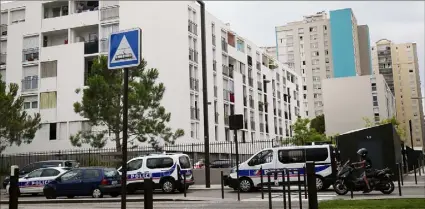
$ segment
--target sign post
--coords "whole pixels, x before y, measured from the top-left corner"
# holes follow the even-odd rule
[[[126,195],[127,173],[127,152],[128,126],[127,128],[128,120],[128,67],[135,67],[140,65],[141,59],[141,28],[135,28],[133,29],[125,30],[112,33],[109,37],[108,67],[108,69],[124,69],[123,106],[123,128],[122,153],[122,176],[121,183],[122,187],[121,194],[121,209],[126,209]]]
[[[240,192],[239,173],[239,153],[237,135],[237,131],[241,129],[243,129],[243,115],[241,114],[237,114],[239,115],[230,115],[229,118],[229,128],[234,131],[235,148],[236,156],[236,176],[238,184],[237,187],[238,197],[238,201],[240,201]]]

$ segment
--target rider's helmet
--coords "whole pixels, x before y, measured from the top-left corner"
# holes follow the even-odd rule
[[[366,148],[362,148],[358,150],[357,153],[358,155],[362,157],[366,157],[368,154],[368,150]]]

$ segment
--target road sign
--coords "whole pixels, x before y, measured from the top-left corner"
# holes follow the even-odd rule
[[[112,33],[109,37],[109,41],[108,64],[108,69],[119,69],[137,66],[140,64],[141,58],[141,28],[132,28],[134,29],[125,30]]]

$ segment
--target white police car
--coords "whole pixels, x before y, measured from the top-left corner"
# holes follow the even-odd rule
[[[149,154],[151,155],[137,157],[132,159],[127,162],[127,193],[133,193],[137,190],[143,190],[144,178],[152,178],[155,189],[162,189],[163,192],[168,193],[173,193],[176,188],[180,192],[184,192],[184,183],[183,185],[184,175],[186,175],[186,190],[191,185],[195,184],[189,157],[185,154],[169,153],[165,154]],[[121,167],[117,169],[121,173]]]
[[[66,172],[72,168],[62,167],[50,167],[48,168],[41,168],[33,171],[21,178],[19,178],[19,194],[31,194],[35,195],[41,193],[43,193],[43,190],[44,186],[56,178],[60,175]],[[9,183],[6,188],[6,192],[9,192],[10,184],[11,183]]]

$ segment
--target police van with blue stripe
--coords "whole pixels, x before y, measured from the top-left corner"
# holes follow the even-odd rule
[[[128,161],[127,166],[127,193],[133,193],[138,190],[143,190],[144,179],[151,178],[153,181],[155,189],[160,189],[166,193],[173,193],[176,189],[180,192],[184,192],[184,183],[183,185],[184,175],[186,176],[186,191],[189,187],[189,185],[195,184],[189,157],[185,154],[177,153],[164,153],[160,154],[151,154],[134,158]],[[121,166],[118,170],[121,175]]]
[[[263,149],[244,162],[239,165],[239,187],[241,192],[248,192],[261,187],[261,172],[262,170],[264,184],[268,182],[267,175],[269,171],[288,169],[300,169],[301,179],[303,180],[304,169],[306,161],[314,161],[317,165],[315,166],[316,178],[316,185],[318,190],[324,190],[330,187],[334,182],[336,170],[336,161],[334,153],[334,149],[332,145],[311,145],[309,146],[275,147]],[[238,184],[236,172],[236,167],[231,170],[230,174],[226,179],[225,184],[236,190]],[[283,185],[282,174],[272,176],[272,185]],[[289,172],[290,181],[298,181],[298,173],[294,172]]]
[[[66,172],[72,168],[64,167],[49,167],[47,168],[43,168],[37,169],[29,173],[18,180],[19,190],[19,194],[29,194],[36,195],[44,192],[43,191],[44,186],[52,181],[62,174]],[[9,192],[10,184],[10,182],[6,187],[6,191]]]

